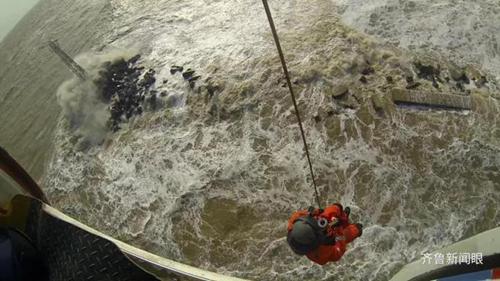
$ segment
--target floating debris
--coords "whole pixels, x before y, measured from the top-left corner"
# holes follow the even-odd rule
[[[190,77],[191,79],[192,77],[195,72],[195,71],[189,68],[184,72],[183,71],[182,75],[184,79],[189,81]]]
[[[369,66],[365,67],[361,72],[361,74],[366,76],[374,73],[375,71],[373,67]]]
[[[185,67],[173,65],[175,66],[172,66],[170,72],[172,75],[178,72],[181,72],[184,79],[185,80],[189,83],[190,88],[194,89],[196,81],[201,77],[200,75],[194,76],[195,71],[190,68],[186,69],[185,73],[184,71],[183,73],[184,68]]]
[[[182,72],[183,71],[183,67],[181,66],[177,66],[175,65],[171,67],[170,72],[172,75],[178,72]]]
[[[391,93],[393,101],[397,104],[418,105],[423,105],[429,107],[439,108],[458,109],[467,110],[471,109],[471,100],[469,96],[460,96],[460,95],[428,93],[420,92],[409,94],[409,92],[402,89],[394,88]]]
[[[199,79],[200,78],[202,77],[198,75],[199,76],[193,76],[187,79],[190,83],[191,82],[193,81],[193,82]]]
[[[137,61],[142,57],[140,56],[142,55],[138,54],[136,55],[130,59],[128,61],[129,66],[131,66],[137,63]]]
[[[414,89],[420,86],[422,84],[419,82],[414,81],[414,80],[413,76],[407,76],[406,79],[407,84],[406,89]]]
[[[99,73],[100,77],[95,82],[101,93],[101,97],[104,102],[109,103],[110,117],[107,124],[114,133],[120,129],[120,123],[124,122],[136,115],[144,113],[143,104],[147,97],[149,105],[153,108],[157,106],[155,90],[150,90],[156,81],[155,74],[155,70],[150,69],[144,73],[145,68],[141,66],[136,66],[141,56],[137,55],[128,60],[122,59],[111,62],[106,62],[102,65],[103,69]]]

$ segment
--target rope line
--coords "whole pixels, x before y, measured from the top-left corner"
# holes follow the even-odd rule
[[[315,192],[315,195],[318,207],[321,208],[317,187],[313,170],[312,163],[310,157],[308,146],[305,135],[299,111],[295,97],[290,79],[289,74],[278,36],[271,13],[267,0],[262,0],[271,29],[276,46],[278,51],[282,66],[286,79],[287,84],[290,92],[293,103],[299,126],[307,159],[312,180]]]

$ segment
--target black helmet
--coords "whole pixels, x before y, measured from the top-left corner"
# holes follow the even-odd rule
[[[306,216],[296,220],[291,231],[289,231],[287,237],[287,241],[291,248],[295,253],[300,255],[304,255],[318,248],[320,244],[319,234],[317,228],[317,223],[314,218],[310,216]]]

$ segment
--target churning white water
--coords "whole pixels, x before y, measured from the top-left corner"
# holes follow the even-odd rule
[[[110,0],[112,33],[106,36],[107,45],[100,55],[119,49],[143,54],[141,63],[157,71],[156,90],[167,92],[163,108],[136,117],[117,133],[107,133],[105,142],[81,149],[76,131],[70,129],[66,118],[60,118],[55,139],[55,152],[46,176],[45,189],[56,206],[107,233],[164,256],[213,270],[258,280],[386,280],[404,264],[419,257],[422,251],[430,251],[498,224],[500,144],[498,123],[493,109],[465,111],[398,109],[390,100],[391,91],[405,87],[405,76],[416,74],[412,62],[425,56],[385,45],[344,25],[339,18],[335,1],[271,1],[271,6],[296,88],[323,202],[339,202],[352,207],[353,219],[362,222],[366,228],[362,237],[352,244],[341,262],[321,267],[293,254],[284,241],[286,220],[293,211],[314,204],[313,192],[293,111],[264,13],[260,1],[145,1]],[[178,74],[170,74],[171,65],[189,67],[202,77],[193,90]],[[349,5],[355,2],[345,3],[344,16],[348,22],[362,22],[363,11],[382,6],[376,2],[364,3],[358,15]],[[62,86],[58,93],[59,101],[87,92],[76,86],[72,90]],[[492,81],[489,89],[481,92],[494,108],[498,108],[496,85]],[[77,60],[95,76],[100,67],[83,58],[99,56],[90,52]],[[340,103],[331,97],[341,84],[349,89],[349,99]],[[360,82],[361,71],[368,63],[375,71],[365,82]],[[436,59],[443,68],[454,67],[445,57],[451,50]],[[457,90],[444,81],[439,90],[453,95]],[[422,82],[423,91],[436,91],[429,82]],[[413,35],[408,31],[400,42],[409,42]],[[483,61],[478,64],[490,71],[495,70]],[[213,95],[206,92],[209,85],[217,90]],[[442,30],[440,38],[449,34]]]

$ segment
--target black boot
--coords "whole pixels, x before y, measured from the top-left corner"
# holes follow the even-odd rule
[[[344,212],[344,214],[345,212],[348,217],[350,214],[350,210],[351,212],[350,207],[345,207]]]
[[[363,231],[363,225],[359,223],[354,224],[356,225],[359,231],[359,236],[357,237],[360,237],[362,235]]]

